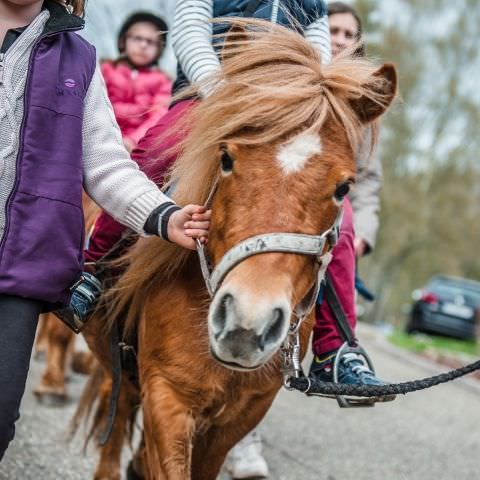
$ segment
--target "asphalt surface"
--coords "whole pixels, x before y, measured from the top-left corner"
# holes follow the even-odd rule
[[[480,382],[457,381],[428,391],[405,396],[392,403],[364,409],[341,409],[331,400],[305,397],[301,394],[282,391],[261,427],[264,440],[264,452],[270,466],[272,479],[279,480],[452,480],[475,480],[480,478]],[[0,466],[0,479],[17,480],[84,480],[92,478],[95,459],[94,451],[83,455],[81,438],[67,446],[64,435],[85,379],[73,374],[68,385],[73,401],[63,408],[38,405],[31,392],[41,373],[42,363],[33,359],[29,383],[24,400],[16,437]],[[369,330],[362,329],[360,336],[369,351],[380,375],[392,380],[403,380],[428,376],[441,368],[426,363],[392,348]],[[229,477],[224,473],[220,480],[225,480]]]

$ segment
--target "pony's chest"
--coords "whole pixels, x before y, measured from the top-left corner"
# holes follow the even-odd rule
[[[222,427],[234,421],[239,418],[248,406],[251,396],[245,392],[239,393],[237,390],[235,397],[224,393],[213,398],[206,404],[205,404],[203,409],[199,410],[196,420],[196,432],[203,432],[208,430],[213,427]]]

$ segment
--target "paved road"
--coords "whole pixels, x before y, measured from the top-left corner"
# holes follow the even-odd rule
[[[367,409],[340,410],[334,401],[304,397],[298,393],[281,392],[262,427],[265,444],[265,452],[271,468],[271,479],[280,480],[480,480],[480,388],[471,382],[459,382],[400,398],[394,403]],[[80,440],[67,447],[62,436],[74,408],[73,404],[61,409],[37,405],[30,392],[31,386],[38,380],[41,364],[33,361],[28,392],[23,403],[23,416],[18,425],[18,434],[0,467],[0,479],[17,480],[85,480],[91,478],[93,467],[93,455],[82,456]],[[401,380],[426,376],[431,373],[432,366],[418,363],[411,357],[388,348],[369,330],[364,330],[361,337],[374,359],[378,371],[390,379]],[[81,377],[73,376],[69,384],[74,398],[78,398],[83,381]]]

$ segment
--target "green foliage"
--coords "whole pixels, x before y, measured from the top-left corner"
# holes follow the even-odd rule
[[[480,56],[476,44],[480,29],[480,11],[474,0],[460,0],[454,3],[446,0],[387,0],[381,1],[359,0],[353,3],[362,14],[368,55],[395,62],[399,70],[401,99],[383,121],[379,150],[384,170],[380,231],[376,248],[372,255],[361,262],[361,274],[377,295],[377,300],[369,310],[370,320],[402,323],[401,307],[410,301],[410,291],[421,286],[434,274],[445,273],[480,280],[480,256],[476,253],[479,240],[480,171],[478,157],[480,150],[480,97],[475,80],[480,73]]]
[[[396,331],[388,337],[391,343],[401,348],[418,353],[424,352],[427,350],[433,350],[440,353],[451,354],[465,354],[473,356],[478,356],[480,353],[480,348],[478,344],[470,341],[463,341],[437,336],[429,336],[421,334],[413,335],[408,335],[400,331]]]

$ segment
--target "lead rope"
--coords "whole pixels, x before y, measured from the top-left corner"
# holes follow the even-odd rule
[[[429,377],[421,379],[393,384],[381,385],[351,385],[338,383],[326,382],[321,381],[307,377],[291,377],[289,383],[290,389],[294,389],[310,395],[315,395],[373,397],[381,397],[389,395],[405,394],[430,388],[434,386],[454,380],[480,369],[480,360],[460,368]]]

